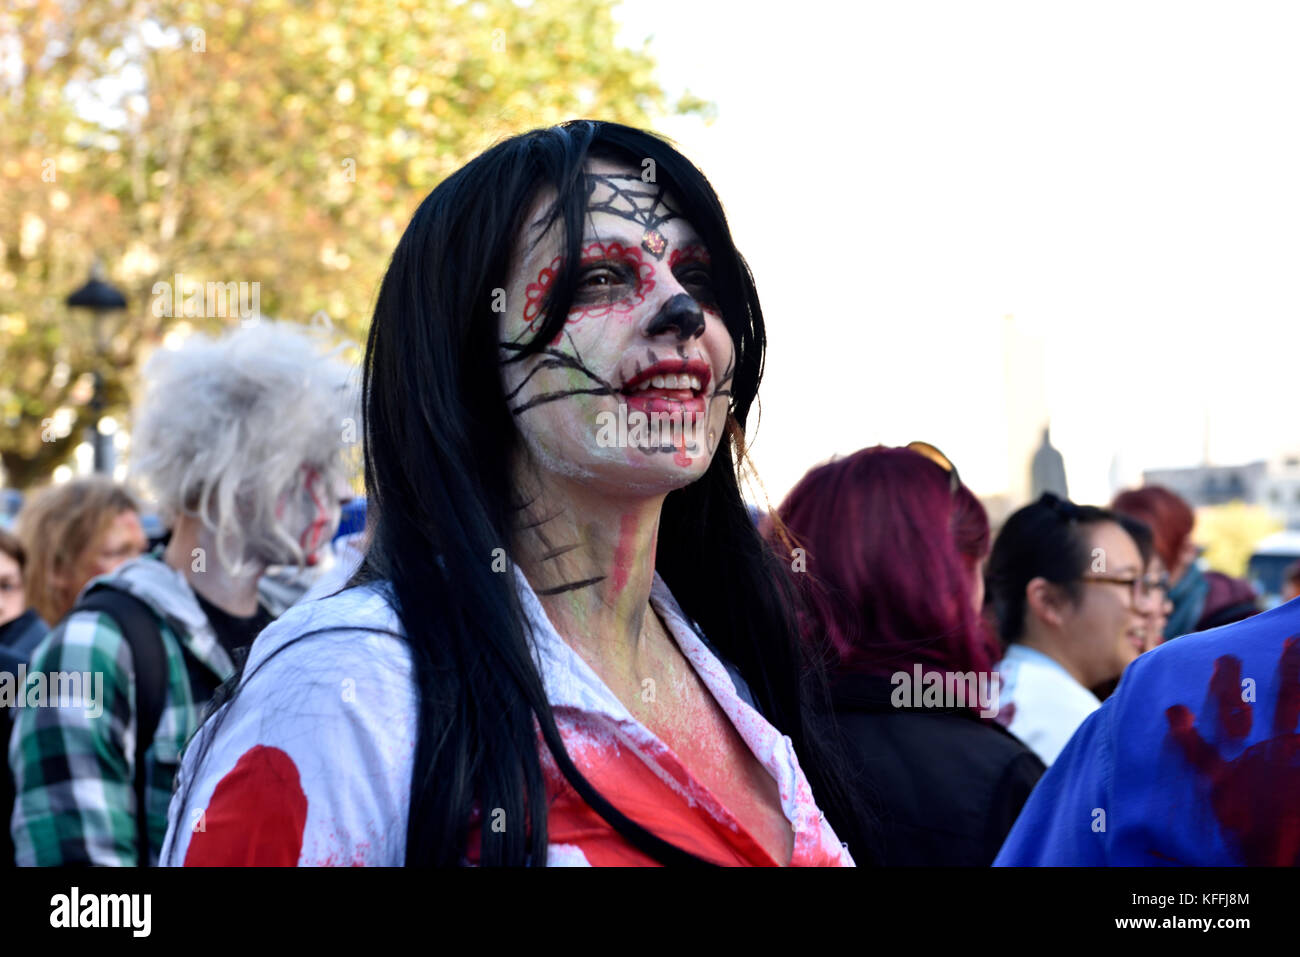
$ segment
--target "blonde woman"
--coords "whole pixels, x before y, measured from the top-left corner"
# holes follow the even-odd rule
[[[133,496],[123,487],[104,476],[90,476],[47,488],[27,502],[18,516],[17,532],[28,554],[25,583],[28,604],[52,627],[64,618],[72,608],[83,588],[94,578],[108,573],[144,552],[148,543],[139,518],[139,507]]]

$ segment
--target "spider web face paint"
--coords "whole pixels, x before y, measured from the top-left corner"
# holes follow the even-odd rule
[[[586,178],[587,188],[587,206],[589,213],[602,212],[635,222],[642,227],[641,248],[658,260],[662,258],[669,243],[659,228],[671,220],[680,218],[682,213],[666,202],[664,185],[644,183],[639,176],[607,174],[588,174]]]
[[[597,487],[646,490],[647,495],[674,487],[706,468],[723,434],[735,367],[734,342],[718,311],[707,249],[671,194],[620,169],[598,170],[579,181],[586,221],[576,264],[575,289],[562,323],[540,352],[520,356],[549,314],[567,246],[561,230],[528,243],[533,231],[545,227],[549,195],[539,197],[526,219],[535,219],[517,240],[517,256],[509,274],[499,342],[502,383],[510,412],[516,419],[533,469]],[[657,362],[668,363],[657,386],[652,375],[634,396],[628,389],[631,379]],[[697,384],[690,390],[682,380],[689,376]],[[662,248],[648,230],[664,238]],[[659,430],[649,427],[658,415]]]

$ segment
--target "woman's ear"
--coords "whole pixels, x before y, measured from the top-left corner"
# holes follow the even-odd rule
[[[1059,628],[1063,625],[1064,597],[1060,588],[1055,584],[1040,576],[1032,579],[1026,585],[1026,605],[1028,612],[1053,629]]]

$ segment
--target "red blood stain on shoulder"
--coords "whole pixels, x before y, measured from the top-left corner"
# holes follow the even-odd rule
[[[1239,739],[1246,737],[1252,726],[1252,711],[1243,700],[1241,685],[1241,662],[1236,656],[1226,655],[1217,659],[1210,683],[1210,692],[1218,705],[1220,722],[1228,738]]]
[[[280,749],[258,745],[246,752],[227,775],[218,783],[202,818],[202,829],[193,833],[185,860],[185,866],[296,866],[301,853],[308,803],[301,786],[299,772],[291,758]]]
[[[1230,761],[1198,732],[1192,712],[1182,704],[1165,709],[1170,734],[1190,764],[1208,782],[1211,806],[1228,841],[1235,846],[1243,863],[1258,866],[1300,866],[1300,806],[1294,796],[1300,793],[1300,735],[1295,732],[1300,713],[1300,634],[1286,639],[1276,672],[1278,694],[1271,737],[1250,746]],[[1253,706],[1242,698],[1240,688],[1240,661],[1231,655],[1218,658],[1207,690],[1217,703],[1219,731],[1229,740],[1240,740],[1251,727]]]

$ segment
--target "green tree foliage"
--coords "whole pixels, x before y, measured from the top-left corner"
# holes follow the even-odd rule
[[[43,480],[71,451],[88,419],[89,373],[98,364],[106,376],[108,413],[122,416],[136,364],[178,322],[205,329],[240,321],[231,307],[224,317],[166,317],[155,283],[257,283],[262,313],[305,320],[323,310],[337,328],[360,340],[384,265],[414,207],[433,186],[467,159],[506,135],[584,115],[648,126],[670,109],[707,112],[708,106],[692,96],[670,106],[654,80],[649,51],[619,48],[609,0],[476,0],[360,0],[344,4],[283,0],[87,0],[15,0],[0,16],[0,454],[10,484],[23,487]],[[101,359],[96,359],[90,318],[69,313],[62,301],[84,278],[97,255],[129,306],[104,327]]]

